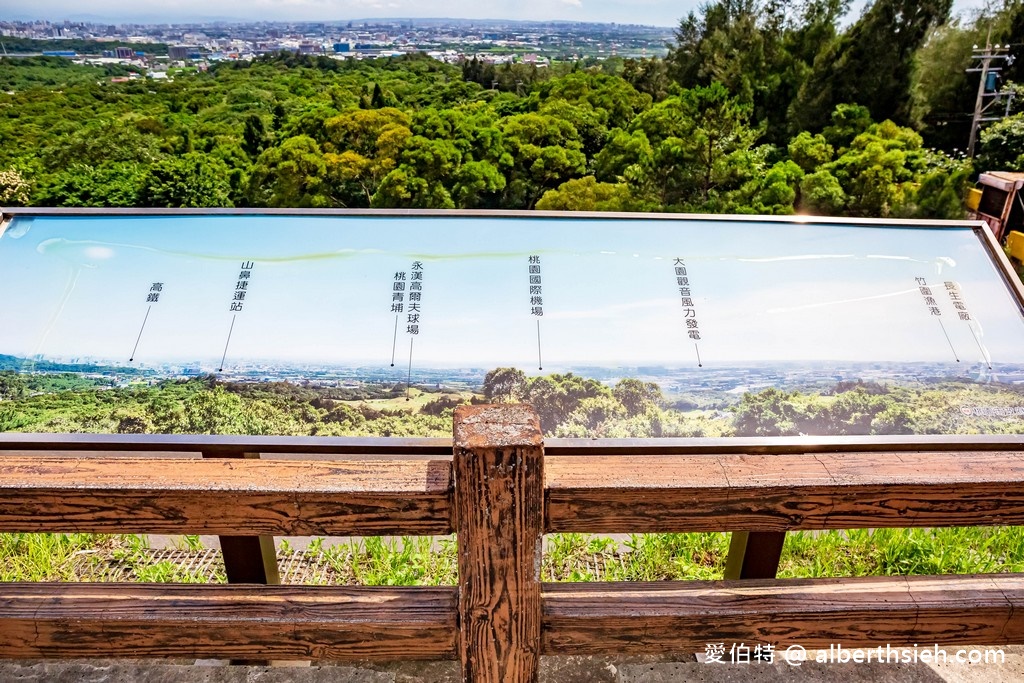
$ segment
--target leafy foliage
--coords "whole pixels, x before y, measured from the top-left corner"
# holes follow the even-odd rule
[[[830,45],[839,39],[835,26],[846,5],[834,0],[811,0],[791,6],[751,0],[723,0],[684,20],[678,44],[667,60],[618,60],[590,67],[560,63],[544,70],[522,65],[494,68],[471,60],[458,69],[418,55],[358,62],[290,54],[267,55],[250,63],[225,61],[202,73],[175,73],[173,80],[112,83],[106,70],[52,58],[0,60],[0,77],[11,89],[0,95],[0,157],[5,203],[60,206],[183,206],[456,208],[724,212],[782,214],[803,211],[860,215],[954,216],[966,176],[949,156],[925,152],[912,130],[872,118],[865,106],[840,103],[822,129],[787,134],[793,123],[791,104],[816,59],[812,36]]]
[[[1007,385],[993,386],[962,381],[939,383],[891,384],[847,382],[787,391],[772,388],[695,403],[664,397],[659,385],[625,377],[612,386],[567,372],[529,377],[516,368],[500,367],[489,371],[477,393],[410,389],[408,402],[406,386],[369,385],[358,390],[279,383],[221,382],[212,377],[113,386],[112,380],[60,372],[24,375],[8,371],[0,372],[0,431],[368,436],[449,436],[453,408],[472,401],[532,403],[547,434],[564,437],[636,437],[916,434],[1009,433],[1024,428],[1017,421],[1000,418],[998,409],[988,418],[961,413],[962,405],[1012,409],[1024,391]]]
[[[947,20],[953,0],[875,0],[856,23],[843,35],[815,58],[813,69],[802,86],[794,105],[794,122],[798,127],[815,129],[824,125],[837,104],[854,102],[865,106],[877,120],[892,119],[902,125],[911,124],[912,100],[910,96],[915,53],[924,43],[932,29]]]

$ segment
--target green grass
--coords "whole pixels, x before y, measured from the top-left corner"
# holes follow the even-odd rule
[[[814,578],[883,575],[923,575],[1024,572],[1024,527],[970,527],[962,528],[854,530],[822,532],[790,532],[787,536],[778,574],[779,578]],[[631,536],[620,546],[609,539],[578,534],[563,534],[550,537],[543,567],[545,581],[636,581],[721,579],[723,575],[729,544],[729,535],[724,533],[704,534],[648,534]]]
[[[210,581],[224,581],[223,570],[210,573],[190,570],[178,563],[156,560],[148,553],[148,538],[137,535],[54,534],[0,534],[0,581],[93,581],[113,576],[121,580],[149,582],[202,583]],[[184,542],[187,549],[198,550],[198,537],[184,537],[196,539],[190,548],[188,539]]]
[[[783,578],[1024,572],[1024,527],[974,527],[966,528],[856,530],[837,532],[795,532],[788,534],[778,575]],[[145,536],[105,536],[85,534],[0,534],[0,581],[72,581],[117,580],[185,583],[224,582],[223,567],[218,563],[201,564],[193,561],[205,552],[197,536],[185,536],[176,541],[177,562],[150,550]],[[636,534],[622,540],[583,534],[558,534],[547,536],[541,574],[544,581],[641,581],[722,579],[730,536],[724,533],[701,534]],[[281,566],[297,558],[330,569],[330,583],[349,585],[454,585],[457,581],[457,546],[452,538],[411,537],[407,538],[367,538],[330,546],[315,538],[301,554],[282,539],[278,553]]]
[[[1024,572],[1024,527],[967,527],[961,528],[856,530],[816,534],[798,532],[788,534],[780,566],[779,577],[817,577],[883,575],[924,575],[1017,572]]]
[[[96,552],[93,536],[86,534],[0,534],[0,581],[65,581],[74,580],[76,573],[74,569],[76,559],[83,554]]]
[[[580,534],[557,534],[549,536],[541,574],[546,581],[647,581],[721,578],[729,543],[728,534],[633,534],[621,544],[609,538]]]
[[[352,584],[378,586],[438,585],[454,585],[457,581],[457,558],[455,541],[441,538],[436,544],[431,537],[408,537],[401,539],[366,538],[343,545],[338,545],[326,548],[309,548],[314,552],[319,551],[333,568],[342,576],[350,579]]]

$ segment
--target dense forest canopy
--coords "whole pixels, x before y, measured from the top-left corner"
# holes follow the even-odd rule
[[[658,384],[625,377],[610,385],[569,372],[528,377],[519,369],[504,367],[489,371],[479,392],[457,391],[425,386],[410,389],[404,384],[365,384],[358,388],[327,387],[280,382],[261,383],[222,381],[213,376],[136,382],[120,387],[111,379],[66,373],[23,375],[0,370],[0,431],[331,436],[450,436],[454,407],[469,403],[527,402],[534,406],[547,436],[583,438],[621,438],[846,435],[1020,433],[1024,428],[1019,408],[1022,391],[1019,387],[958,379],[930,379],[904,384],[857,381],[825,382],[788,390],[772,387],[750,392],[664,396]],[[962,409],[972,405],[974,415]]]
[[[544,67],[467,60],[458,68],[418,55],[360,61],[281,53],[246,62],[216,62],[207,70],[172,70],[169,79],[132,78],[124,66],[85,66],[54,57],[0,59],[0,204],[58,206],[388,207],[670,211],[960,218],[963,191],[978,170],[1024,170],[1022,114],[987,127],[974,167],[953,149],[966,146],[965,113],[972,109],[977,75],[967,73],[972,45],[990,37],[1020,54],[1024,40],[1024,2],[1009,0],[968,20],[949,18],[951,0],[874,0],[859,17],[849,17],[848,0],[717,0],[682,19],[667,58],[587,60]],[[1021,78],[1022,58],[1003,73],[1005,84]]]

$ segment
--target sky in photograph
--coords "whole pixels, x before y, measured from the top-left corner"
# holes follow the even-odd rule
[[[550,367],[659,365],[690,368],[700,358],[706,364],[785,360],[1024,362],[1024,322],[976,234],[969,228],[888,228],[738,221],[391,217],[176,216],[170,217],[44,217],[15,219],[0,240],[0,354],[127,361],[137,341],[137,363],[216,363],[231,333],[227,365],[261,359],[285,362],[388,366],[394,352],[400,367],[413,344],[416,367],[474,368],[507,365],[537,369],[539,330],[544,363]],[[408,294],[416,261],[422,265],[418,335],[407,334],[409,310],[398,316],[391,311],[396,275],[403,273]],[[543,316],[532,314],[530,256],[540,260]],[[242,311],[231,311],[242,263],[252,263]],[[962,321],[943,283],[954,282],[972,320]],[[679,291],[676,267],[685,267],[691,303]],[[917,280],[925,282],[941,315],[933,315]],[[690,338],[687,316],[696,320],[699,342]],[[159,301],[147,302],[154,283],[161,283]]]
[[[478,19],[553,20],[634,23],[675,27],[683,16],[699,7],[699,0],[628,0],[521,0],[517,2],[498,0],[448,0],[442,3],[425,3],[420,0],[179,0],[174,3],[138,2],[134,0],[91,0],[86,5],[70,0],[34,0],[28,3],[18,0],[0,0],[0,19],[18,19],[39,18],[54,20],[140,21],[145,22],[224,20],[334,21],[373,18],[446,17]],[[955,0],[954,12],[969,11],[983,6],[983,0]],[[867,2],[854,0],[850,17],[856,17]]]

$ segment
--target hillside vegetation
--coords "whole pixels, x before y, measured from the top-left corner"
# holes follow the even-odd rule
[[[975,86],[965,71],[978,32],[992,28],[994,41],[1022,35],[1023,4],[1011,1],[968,23],[947,20],[952,0],[877,0],[857,19],[841,29],[848,6],[841,0],[778,3],[758,0],[720,0],[683,19],[666,59],[583,61],[542,68],[523,64],[490,65],[471,59],[453,67],[420,55],[361,61],[281,53],[250,62],[220,62],[201,72],[172,72],[172,80],[111,81],[124,67],[88,67],[55,58],[0,59],[0,203],[50,206],[267,207],[388,207],[670,211],[960,218],[962,194],[975,169],[953,148],[965,146],[964,113],[971,111]],[[1019,150],[1024,128],[1018,117],[990,127],[983,152],[1005,169],[1020,161],[1005,148]],[[1022,58],[1003,75],[1019,81]]]

